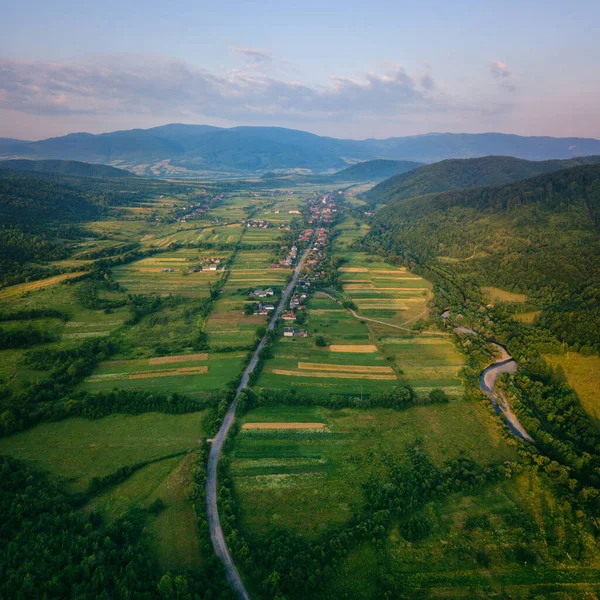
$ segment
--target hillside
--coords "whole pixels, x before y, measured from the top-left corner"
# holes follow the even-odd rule
[[[122,169],[100,164],[92,164],[78,161],[66,160],[41,160],[14,159],[8,160],[0,161],[0,168],[7,168],[15,170],[48,173],[54,173],[62,175],[85,177],[116,178],[133,177],[134,174]]]
[[[394,201],[378,212],[367,243],[384,251],[402,256],[423,266],[441,268],[451,276],[467,276],[482,286],[494,286],[508,291],[526,294],[531,302],[542,310],[540,321],[561,340],[600,350],[600,164],[566,169],[510,184],[483,187]]]
[[[540,160],[596,154],[600,154],[600,140],[580,138],[525,137],[500,134],[433,134],[383,139],[354,140],[325,137],[302,131],[273,127],[235,127],[229,129],[199,125],[172,124],[145,130],[139,129],[97,135],[79,133],[33,142],[0,138],[0,157],[72,160],[114,165],[132,170],[137,174],[152,176],[180,176],[253,174],[278,171],[323,173],[327,171],[344,169],[351,162],[379,159],[424,162],[428,163],[451,158],[468,158],[489,155],[513,156],[530,160]]]
[[[425,165],[406,173],[402,173],[382,182],[367,192],[364,196],[376,203],[387,203],[391,201],[428,194],[472,187],[506,183],[535,176],[541,174],[585,164],[600,163],[600,156],[579,157],[563,160],[531,161],[505,156],[488,156],[479,158],[446,160],[429,165]]]
[[[329,179],[333,182],[341,182],[382,181],[398,174],[413,170],[418,167],[422,166],[422,163],[411,161],[403,161],[380,159],[358,163],[331,175]]]

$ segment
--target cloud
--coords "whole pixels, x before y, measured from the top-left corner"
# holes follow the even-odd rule
[[[366,73],[356,78],[332,76],[326,85],[313,85],[269,76],[259,70],[241,69],[219,74],[190,66],[181,61],[145,56],[114,56],[88,61],[57,62],[45,61],[18,61],[0,58],[0,108],[41,115],[63,114],[132,115],[253,120],[311,119],[318,120],[357,118],[376,119],[400,119],[418,115],[471,111],[479,112],[505,110],[494,106],[483,108],[447,97],[437,86],[430,75],[412,77],[398,65],[385,74]],[[237,48],[236,52],[255,60],[270,61],[270,53],[259,50]]]
[[[492,77],[498,81],[499,87],[508,91],[512,92],[517,89],[513,81],[511,69],[503,61],[491,61],[489,64],[489,69]]]
[[[505,63],[501,61],[491,61],[489,64],[490,74],[495,78],[507,78],[511,77],[512,73],[511,71]]]
[[[255,66],[270,64],[273,60],[270,51],[251,48],[246,48],[234,47],[233,52],[240,55],[246,63]]]

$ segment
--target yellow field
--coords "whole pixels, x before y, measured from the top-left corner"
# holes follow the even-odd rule
[[[490,297],[493,302],[524,302],[527,300],[527,296],[523,294],[514,293],[503,290],[499,288],[491,287],[482,287],[482,291]]]
[[[177,369],[133,372],[108,373],[93,375],[84,380],[89,383],[102,381],[148,379],[158,377],[169,377],[189,375],[204,374],[208,372],[209,368],[205,365],[191,367],[185,367]],[[117,362],[113,360],[113,364]]]
[[[176,363],[180,362],[203,361],[208,360],[209,356],[207,353],[198,353],[196,354],[183,355],[169,356],[151,358],[147,361],[149,365],[159,364]]]
[[[320,371],[343,372],[372,373],[394,373],[393,369],[388,366],[368,366],[346,365],[314,363],[298,362],[298,369]]]
[[[562,367],[567,378],[569,384],[576,392],[581,402],[582,407],[594,418],[600,419],[600,398],[598,391],[600,388],[600,357],[596,356],[582,356],[581,354],[573,352],[569,352],[564,355],[547,355],[543,357],[555,368]]]
[[[280,369],[274,369],[270,370],[273,374],[297,377],[327,378],[346,379],[388,380],[396,380],[396,374],[380,374],[358,373],[347,373],[326,371],[307,371]]]
[[[38,290],[58,284],[66,280],[78,277],[85,274],[87,271],[81,271],[79,272],[67,273],[41,280],[8,287],[0,290],[0,299],[9,299],[18,297],[24,293]]]
[[[350,353],[371,353],[378,352],[377,346],[373,345],[341,345],[333,344],[328,347],[331,352]]]
[[[288,422],[290,423],[247,423],[242,426],[242,429],[321,429],[325,428],[325,424],[322,423]]]
[[[518,322],[526,324],[532,324],[535,320],[541,313],[541,311],[532,311],[521,313],[514,315],[514,317]]]
[[[194,367],[189,367],[163,371],[152,371],[135,373],[129,374],[128,379],[142,379],[158,377],[166,377],[196,374],[203,374],[208,372],[208,366],[198,366]]]

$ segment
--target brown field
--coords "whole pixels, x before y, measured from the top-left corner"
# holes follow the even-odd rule
[[[306,370],[327,371],[338,372],[336,371],[346,372],[369,373],[394,373],[393,369],[388,366],[369,366],[347,365],[332,364],[312,363],[298,362],[298,368]]]
[[[272,369],[272,373],[279,375],[298,377],[329,378],[344,379],[356,379],[379,380],[396,380],[396,374],[379,374],[357,373],[347,373],[327,371],[298,371],[283,369]]]
[[[242,429],[321,429],[325,428],[325,423],[313,423],[295,422],[283,423],[279,423],[247,423],[242,426]]]
[[[159,262],[187,262],[188,260],[187,258],[181,257],[163,257],[161,256],[159,260],[161,261]]]
[[[38,281],[11,286],[0,290],[0,299],[8,299],[17,297],[24,293],[38,290],[55,285],[63,281],[84,275],[87,271],[79,271],[81,272],[66,273]]]
[[[341,267],[340,269],[339,267],[339,272],[354,273],[365,273],[369,272],[367,268],[355,267]]]
[[[378,352],[377,346],[373,345],[343,345],[333,344],[328,347],[331,352],[350,353],[371,353]]]
[[[207,353],[199,353],[195,354],[170,356],[168,356],[151,358],[147,361],[149,365],[174,363],[182,362],[199,361],[203,361],[208,360],[209,356]]]
[[[355,290],[376,289],[373,283],[369,282],[370,283],[363,283],[343,284],[343,286],[342,286],[345,291],[348,290],[350,291]]]
[[[208,372],[208,366],[198,366],[194,367],[189,367],[164,371],[155,371],[141,372],[129,374],[128,379],[139,379],[159,377],[164,377],[197,374],[203,374]]]

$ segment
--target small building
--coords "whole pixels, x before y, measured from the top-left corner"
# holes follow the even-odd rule
[[[281,317],[284,320],[290,321],[294,321],[296,320],[296,316],[292,311],[288,311],[288,312],[283,313]]]
[[[297,337],[308,337],[308,331],[303,329],[300,330],[296,331],[295,331],[294,335]]]
[[[284,337],[294,337],[295,332],[294,328],[290,327],[285,327],[284,330],[284,334],[283,332]]]
[[[269,312],[275,310],[275,308],[273,304],[265,304],[261,305],[264,310],[269,311]]]

